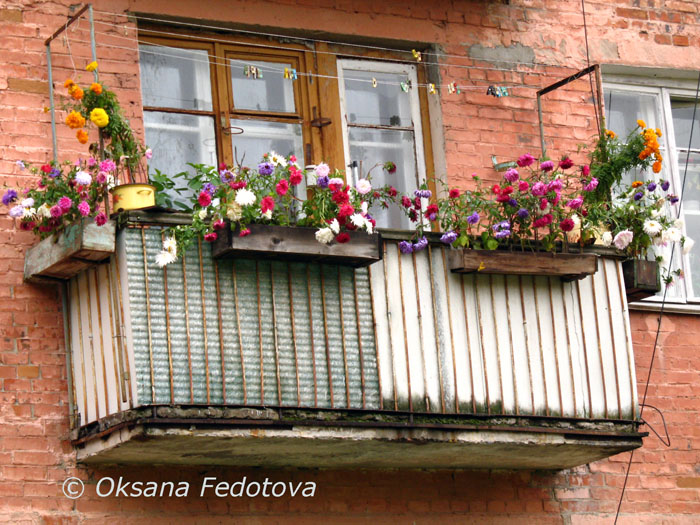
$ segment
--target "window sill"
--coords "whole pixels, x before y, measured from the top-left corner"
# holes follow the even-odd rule
[[[664,307],[664,313],[668,313],[697,315],[700,314],[700,304],[678,303],[671,303],[667,302]],[[629,310],[634,311],[660,312],[662,304],[661,302],[634,302],[629,304]]]

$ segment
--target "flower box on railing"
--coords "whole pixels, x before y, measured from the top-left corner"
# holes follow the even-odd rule
[[[462,249],[449,252],[449,262],[450,270],[455,273],[470,273],[477,272],[487,274],[531,275],[558,276],[565,280],[577,280],[593,274],[597,271],[598,258],[596,254],[584,253],[559,253],[518,251]]]
[[[66,227],[64,231],[43,240],[28,250],[25,255],[24,276],[25,281],[34,282],[44,282],[58,279],[63,280],[69,279],[86,269],[109,258],[115,251],[115,223],[111,220],[101,226],[96,225],[93,219],[84,219],[80,222]]]
[[[349,232],[350,240],[346,243],[322,244],[315,239],[315,228],[249,224],[250,234],[241,238],[238,230],[222,229],[212,247],[213,258],[246,258],[267,259],[272,258],[281,260],[315,262],[341,264],[356,267],[367,266],[382,259],[381,244],[381,237],[379,233],[368,234],[364,232]]]
[[[628,302],[635,302],[655,295],[661,290],[659,264],[655,261],[636,259],[630,259],[622,263],[622,268]]]

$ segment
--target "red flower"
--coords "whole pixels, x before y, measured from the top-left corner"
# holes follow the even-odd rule
[[[559,162],[559,167],[565,170],[571,168],[574,164],[574,163],[570,158],[566,157]]]
[[[236,181],[238,182],[233,182],[229,183],[229,185],[232,189],[236,190],[244,188],[248,185],[245,181]]]
[[[590,167],[589,165],[586,165],[582,166],[582,174],[585,178],[586,177],[590,174]]]
[[[406,196],[402,196],[401,202],[403,207],[407,208],[411,207],[411,200]]]
[[[296,162],[297,160],[297,158],[294,154],[290,155],[289,160],[291,162]],[[295,168],[294,165],[293,168]]]
[[[300,170],[294,166],[290,166],[290,174],[289,181],[291,185],[295,186],[301,183],[302,179],[302,174]]]
[[[510,201],[510,196],[506,193],[502,192],[501,195],[500,193],[496,199],[496,201],[501,203]]]
[[[20,222],[20,229],[26,231],[32,231],[35,226],[35,222],[31,221],[27,222]]]
[[[198,199],[199,204],[203,207],[206,207],[210,205],[212,200],[211,196],[208,192],[202,191],[199,196]]]
[[[414,222],[416,222],[418,217],[417,216],[417,212],[413,209],[412,208],[409,212],[409,219]]]
[[[342,189],[342,184],[335,183],[331,183],[329,184],[329,188],[332,192],[336,192]]]
[[[492,187],[492,191],[494,194],[498,194],[501,192],[501,188],[498,184],[494,184]]]
[[[335,239],[337,243],[345,243],[349,242],[350,238],[349,234],[345,232],[342,232],[337,235]]]
[[[458,198],[460,195],[460,193],[458,189],[454,188],[449,190],[449,198],[454,199]]]
[[[420,210],[422,205],[421,202],[420,197],[416,197],[414,200],[414,206],[416,210]]]
[[[581,214],[583,217],[587,217],[588,213],[589,212],[585,209],[581,209]]]
[[[100,212],[99,214],[95,216],[95,222],[98,226],[102,226],[103,225],[107,222],[107,218],[104,212]]]
[[[349,202],[349,198],[348,194],[342,191],[337,191],[332,194],[332,198],[335,203],[339,205],[341,205]]]
[[[42,172],[47,174],[50,173],[52,168],[50,164],[44,164],[46,165],[42,165],[41,168],[40,168]]]
[[[529,189],[529,183],[525,181],[521,180],[520,182],[519,180],[518,188],[520,192],[527,192]]]
[[[261,209],[262,213],[266,213],[268,211],[274,210],[275,204],[274,199],[269,196],[265,196],[261,201]]]
[[[251,230],[247,228],[244,229],[239,232],[239,237],[243,237],[247,236],[251,234]]]
[[[216,230],[220,230],[224,228],[225,228],[226,225],[224,221],[220,219],[219,219],[212,224],[212,227]]]
[[[374,191],[373,194],[374,198],[380,198],[381,194],[377,191]]]
[[[549,203],[549,202],[546,198],[542,198],[540,201],[540,210],[545,210]]]
[[[511,194],[514,190],[515,189],[511,186],[508,186],[502,189],[502,193],[507,195]]]
[[[388,194],[392,197],[396,197],[398,193],[396,187],[395,189],[392,185],[388,190]]]
[[[436,204],[432,204],[428,206],[426,210],[426,214],[438,213],[438,205]]]
[[[565,232],[569,232],[574,229],[575,223],[571,218],[563,219],[560,223],[560,228]]]
[[[211,232],[206,234],[205,233],[204,239],[205,241],[210,242],[214,242],[217,238],[218,236],[216,232]]]
[[[287,192],[289,188],[289,184],[287,180],[286,179],[282,179],[277,183],[276,187],[276,191],[278,195],[282,196],[286,195]]]
[[[397,168],[396,164],[393,162],[389,161],[384,164],[384,168],[386,169],[388,173],[392,174],[396,172]]]
[[[340,207],[338,214],[339,217],[348,217],[356,212],[352,205],[346,203],[341,206]]]
[[[227,164],[223,162],[219,164],[219,170],[222,171],[226,170],[227,168]]]

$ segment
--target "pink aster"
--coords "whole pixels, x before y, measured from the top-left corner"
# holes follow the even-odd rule
[[[87,201],[81,201],[78,205],[78,210],[83,217],[85,217],[89,215],[91,210],[90,211],[90,206]]]
[[[68,197],[64,196],[59,199],[57,206],[61,208],[62,213],[64,213],[70,210],[73,204],[72,200]]]
[[[535,159],[536,158],[529,154],[525,154],[521,156],[520,156],[517,161],[517,165],[520,167],[526,167],[531,165],[534,163]]]

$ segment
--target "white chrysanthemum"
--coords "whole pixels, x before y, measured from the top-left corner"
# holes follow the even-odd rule
[[[654,237],[660,234],[662,230],[662,225],[658,221],[651,219],[644,221],[643,228],[644,232],[648,234],[649,236]]]
[[[316,240],[320,243],[324,244],[328,244],[334,240],[335,235],[329,227],[325,227],[318,230],[315,234]]]
[[[331,230],[334,234],[338,234],[340,231],[340,226],[338,221],[334,218],[330,223],[329,226]]]
[[[683,245],[683,252],[684,254],[688,254],[692,249],[694,245],[694,240],[686,236]]]
[[[202,208],[199,212],[198,214],[200,219],[203,220],[205,220],[207,216],[208,212],[207,208]]]
[[[218,198],[212,199],[211,206],[215,208],[219,206],[220,204],[220,199]]]
[[[684,222],[683,219],[679,218],[674,220],[674,226],[679,229],[682,230],[684,226]]]
[[[177,254],[177,243],[175,237],[170,236],[164,239],[162,246],[163,246],[163,250],[168,252],[176,256]]]
[[[76,173],[75,178],[76,183],[82,185],[87,185],[91,184],[92,180],[91,176],[88,172],[81,170]]]
[[[37,212],[36,208],[30,207],[26,208],[24,208],[24,211],[23,218],[34,218]]]
[[[227,217],[230,221],[235,222],[239,220],[242,216],[242,209],[240,205],[236,202],[228,203],[226,214]]]
[[[40,217],[45,218],[51,218],[50,208],[47,203],[44,203],[38,208],[37,213]]]
[[[611,245],[613,241],[613,237],[611,232],[607,231],[603,233],[601,237],[601,241],[604,246],[609,246]]]
[[[249,206],[254,204],[256,200],[255,193],[245,188],[236,191],[235,202],[241,206]]]
[[[177,259],[175,255],[169,251],[163,250],[156,255],[156,263],[161,268],[169,264],[173,263]]]
[[[267,211],[261,214],[262,216],[263,217],[269,220],[273,217],[272,216],[273,211],[270,209],[267,210]]]
[[[672,227],[667,229],[664,233],[664,237],[666,241],[671,242],[680,242],[681,238],[682,238],[682,234],[681,230],[675,227]]]
[[[356,213],[350,216],[350,218],[351,222],[358,228],[362,228],[366,225],[365,224],[367,221],[363,215],[359,213]]]
[[[366,201],[362,201],[361,204],[361,210],[363,215],[366,215],[368,211],[368,204]]]
[[[360,179],[357,181],[356,188],[357,192],[362,195],[366,195],[368,193],[372,190],[372,187],[370,181],[366,179]]]
[[[372,234],[373,232],[373,225],[371,221],[367,220],[365,222],[365,229],[368,234]]]
[[[25,208],[31,208],[34,206],[35,202],[33,198],[26,198],[21,201],[20,205]]]

